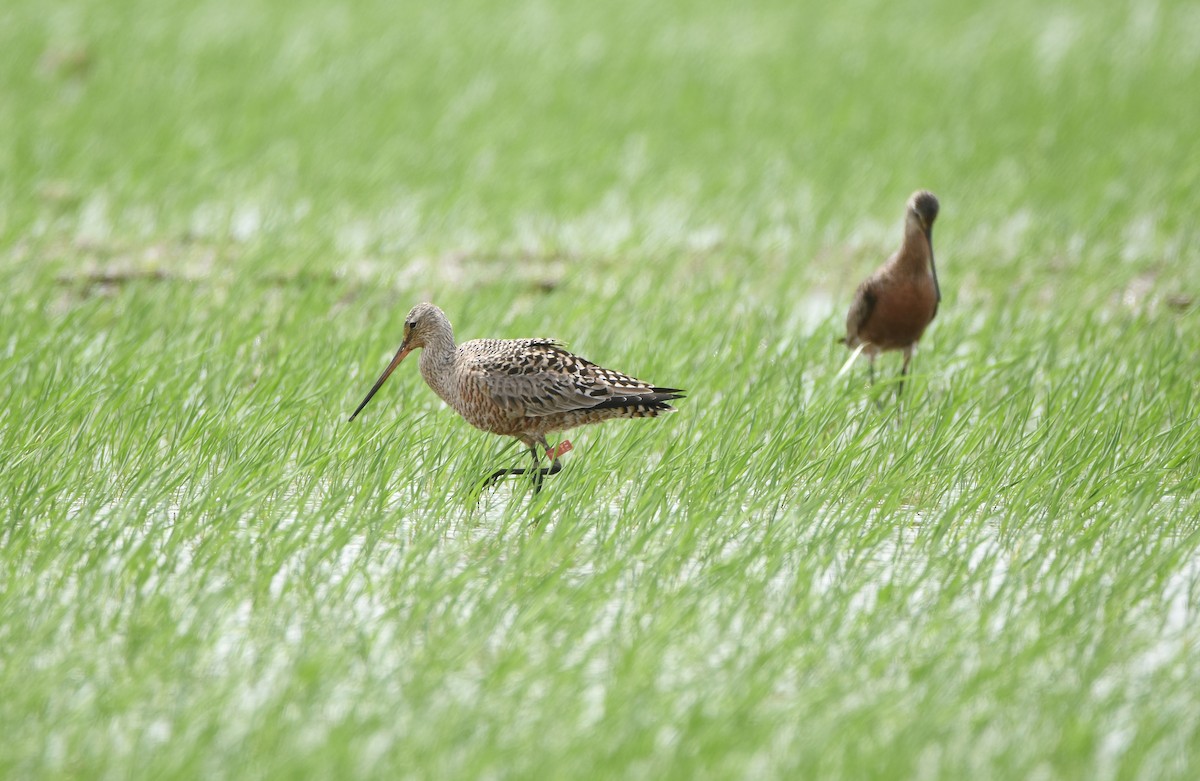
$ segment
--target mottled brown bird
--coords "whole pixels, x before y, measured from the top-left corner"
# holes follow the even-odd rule
[[[936,315],[941,298],[932,245],[932,228],[939,211],[939,201],[929,191],[916,191],[907,203],[904,239],[899,250],[859,286],[847,315],[845,344],[851,348],[857,348],[868,356],[870,378],[874,381],[874,359],[882,351],[903,350],[904,359],[897,394],[899,398],[916,344]]]
[[[427,302],[415,305],[405,319],[402,343],[391,362],[350,418],[352,422],[399,364],[412,350],[424,348],[419,359],[420,374],[435,392],[473,426],[491,433],[515,437],[528,447],[535,466],[531,469],[499,469],[488,478],[488,484],[506,475],[533,474],[536,490],[540,490],[543,477],[561,471],[560,456],[572,448],[566,439],[551,450],[545,435],[614,418],[654,417],[675,410],[668,402],[684,396],[680,389],[657,387],[621,373],[603,368],[565,350],[559,342],[550,339],[472,340],[456,346],[451,324],[441,309]],[[539,446],[550,460],[550,467],[540,467]]]

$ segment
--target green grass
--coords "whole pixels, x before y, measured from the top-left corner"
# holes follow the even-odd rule
[[[1200,158],[1197,154],[1200,13],[1189,3],[1012,2],[981,10],[955,2],[576,3],[67,2],[13,1],[0,10],[0,637],[0,778],[1194,778],[1200,765],[1200,305]],[[448,412],[406,363],[354,425],[344,421],[396,348],[407,308],[423,299],[443,306],[461,337],[554,335],[600,363],[690,391],[676,416],[578,429],[565,468],[536,499],[520,480],[475,498],[477,479],[522,454]],[[873,389],[862,365],[841,380],[840,322],[855,285],[898,243],[904,200],[918,186],[935,190],[944,204],[935,237],[945,301],[917,356],[899,422],[890,395],[899,360],[888,358]]]

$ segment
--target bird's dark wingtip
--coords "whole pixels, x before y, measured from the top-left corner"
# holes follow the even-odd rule
[[[679,389],[670,389],[656,388],[654,394],[650,397],[653,401],[663,403],[669,409],[675,409],[665,402],[686,398],[686,391]]]
[[[685,397],[681,390],[653,388],[652,392],[610,397],[588,407],[596,410],[644,407],[661,411],[665,411],[673,409],[667,402]]]

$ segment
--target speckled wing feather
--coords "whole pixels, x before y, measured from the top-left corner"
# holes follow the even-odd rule
[[[577,411],[663,403],[680,395],[678,390],[655,387],[622,373],[606,369],[568,352],[557,341],[546,339],[525,339],[521,340],[476,340],[463,344],[460,349],[467,357],[462,366],[462,381],[473,385],[507,414],[537,417]]]

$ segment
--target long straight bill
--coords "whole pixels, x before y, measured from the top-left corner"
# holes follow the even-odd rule
[[[375,383],[369,392],[348,420],[353,421],[356,417],[369,402],[391,374],[407,355],[410,351],[406,344],[402,344],[389,365]]]
[[[936,301],[940,304],[941,298],[940,287],[938,281],[934,259],[934,253],[932,241],[932,231],[928,230],[926,234],[930,249],[930,267],[935,287]]]
[[[855,361],[866,347],[866,342],[860,342],[860,344],[855,348],[839,371],[835,376],[835,381],[841,378],[848,372]]]

